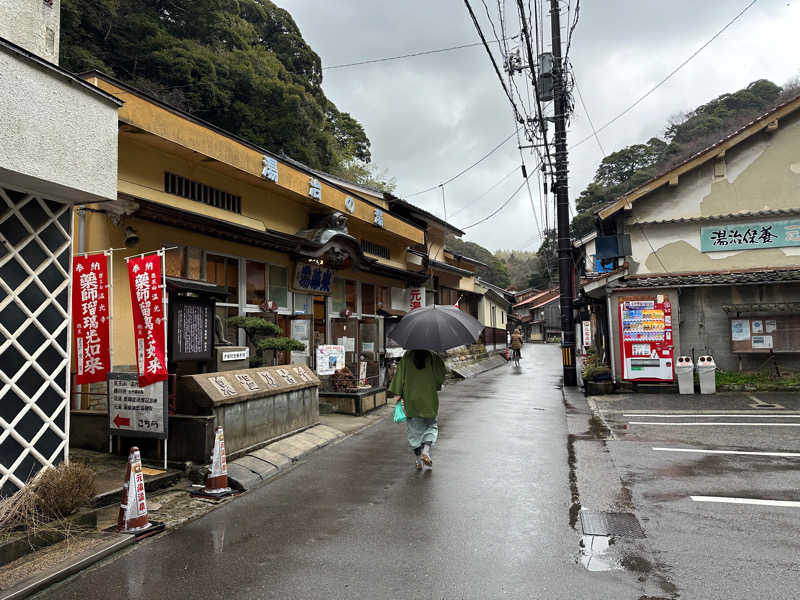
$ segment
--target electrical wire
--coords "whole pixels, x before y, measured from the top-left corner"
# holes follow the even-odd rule
[[[601,152],[603,157],[605,157],[606,153],[595,128],[581,93],[576,79],[575,79],[573,73],[573,82],[579,98],[582,107],[589,123],[598,146]]]
[[[473,42],[444,48],[421,51],[388,57],[364,60],[355,62],[326,66],[322,67],[322,70],[330,70],[339,69],[363,65],[392,61],[432,54],[448,52],[463,49],[481,46],[482,42]],[[498,43],[490,41],[489,43]]]
[[[503,146],[515,136],[515,132],[512,132],[511,134],[494,147],[486,154],[478,160],[462,170],[459,173],[440,183],[425,189],[406,196],[404,197],[409,198],[414,197],[434,190],[455,180],[482,162]]]
[[[479,196],[467,204],[450,215],[451,220],[467,209],[474,207],[477,202],[482,199],[501,184],[507,180],[510,176],[517,172],[518,172],[519,167],[514,165],[514,168]]]
[[[469,229],[487,221],[492,218],[504,209],[516,196],[524,186],[528,178],[527,176],[523,181],[514,191],[507,200],[503,202],[500,206],[491,213],[485,217],[465,227],[461,227],[460,229],[465,230]]]
[[[572,149],[584,143],[600,132],[607,128],[633,109],[645,99],[663,85],[718,37],[750,9],[758,0],[751,0],[751,2],[746,6],[699,48],[661,80],[621,112],[597,129],[594,133],[587,136],[572,145]]]

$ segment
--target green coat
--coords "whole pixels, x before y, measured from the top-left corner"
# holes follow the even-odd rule
[[[426,359],[424,368],[420,370],[416,368],[413,360],[412,351],[405,354],[398,364],[397,370],[389,386],[389,390],[396,395],[404,398],[404,410],[407,417],[435,418],[438,413],[438,390],[440,390],[445,378],[446,370],[444,363],[438,355],[430,353]]]

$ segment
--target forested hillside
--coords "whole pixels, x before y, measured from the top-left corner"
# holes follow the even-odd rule
[[[573,234],[577,238],[593,230],[594,209],[598,206],[612,200],[642,184],[734,131],[778,104],[800,93],[797,83],[792,83],[782,88],[767,80],[761,79],[734,93],[724,94],[689,112],[673,118],[666,124],[664,139],[655,137],[643,143],[625,147],[604,157],[599,166],[593,181],[582,191],[576,201],[577,214],[572,222]]]
[[[227,130],[278,153],[283,153],[312,167],[361,180],[369,179],[370,143],[361,124],[348,114],[340,111],[323,93],[320,57],[306,44],[289,13],[267,0],[61,0],[61,65],[75,72],[98,69]]]

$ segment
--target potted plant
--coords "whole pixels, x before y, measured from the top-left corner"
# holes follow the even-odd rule
[[[236,316],[228,319],[228,323],[244,330],[249,343],[255,348],[255,354],[251,359],[251,367],[264,366],[265,361],[264,356],[265,351],[273,351],[272,365],[276,365],[278,361],[278,352],[300,351],[305,349],[305,344],[294,339],[283,336],[283,332],[277,324],[261,317]]]
[[[589,348],[584,356],[582,374],[582,378],[584,382],[584,390],[587,395],[607,394],[613,391],[613,385],[610,368],[597,354],[592,348]]]

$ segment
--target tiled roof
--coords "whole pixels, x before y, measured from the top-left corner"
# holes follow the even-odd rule
[[[625,288],[686,287],[729,285],[744,285],[790,283],[800,282],[800,267],[764,269],[718,272],[702,272],[640,275],[636,276],[630,276],[625,279],[616,281],[609,284],[609,288]]]
[[[548,296],[554,296],[559,294],[558,290],[554,289],[550,290],[546,290],[523,301],[512,306],[515,308],[525,307],[531,304],[544,301]]]
[[[782,209],[770,209],[758,211],[752,211],[732,213],[711,216],[691,217],[646,221],[637,221],[632,224],[641,225],[668,224],[709,222],[737,219],[743,219],[790,216],[800,214],[800,207],[796,208]]]
[[[534,310],[544,306],[553,302],[561,300],[560,299],[560,294],[558,294],[554,296],[554,297],[546,299],[542,301],[538,304],[529,308],[529,310]]]

